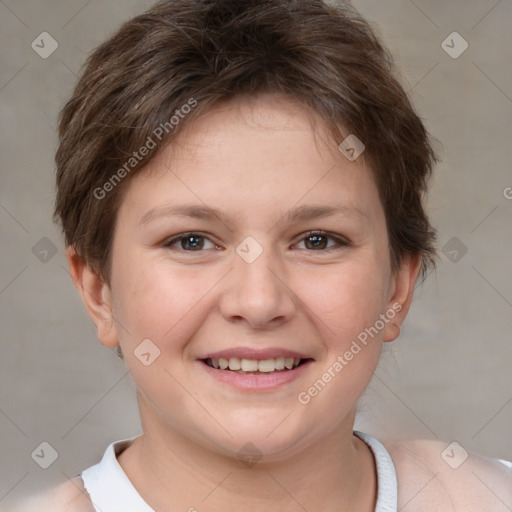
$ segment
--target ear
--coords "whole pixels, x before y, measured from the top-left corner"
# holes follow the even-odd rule
[[[383,339],[386,343],[394,340],[399,336],[401,327],[408,313],[413,296],[414,289],[419,273],[421,266],[421,256],[418,254],[415,255],[409,254],[405,255],[399,269],[395,272],[392,278],[390,290],[390,298],[388,304],[388,312],[394,311],[395,315],[385,326]]]
[[[72,279],[75,286],[79,292],[89,315],[96,326],[97,330],[97,336],[101,343],[110,349],[120,345],[119,344],[112,307],[112,294],[109,286],[78,254],[73,247],[67,247],[66,254]]]

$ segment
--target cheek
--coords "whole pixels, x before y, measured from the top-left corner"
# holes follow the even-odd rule
[[[385,276],[371,266],[353,264],[336,273],[332,273],[330,278],[325,281],[325,286],[318,288],[311,287],[302,292],[311,299],[308,303],[318,316],[315,323],[320,329],[324,344],[325,356],[319,362],[314,374],[298,397],[301,406],[307,407],[310,414],[325,419],[319,429],[325,431],[336,428],[341,418],[346,417],[354,407],[368,385],[378,364],[382,347],[382,330],[375,331],[371,330],[385,310]]]
[[[386,305],[386,295],[387,289],[385,275],[377,264],[362,264],[359,260],[339,267],[335,270],[327,268],[311,275],[306,284],[302,283],[300,295],[304,303],[308,306],[305,311],[311,314],[312,319],[317,318],[316,324],[320,326],[332,348],[342,349],[360,334],[365,329],[375,324]]]
[[[327,348],[328,354],[319,371],[317,377],[324,382],[328,381],[325,391],[316,403],[316,407],[329,407],[329,403],[333,404],[337,403],[342,410],[347,406],[352,406],[366,388],[377,366],[380,357],[382,346],[383,329],[375,329],[375,325],[381,327],[380,315],[386,311],[387,275],[377,262],[363,265],[360,261],[347,266],[341,273],[333,275],[329,283],[328,293],[331,303],[325,298],[326,308],[325,324],[329,326]],[[323,384],[319,383],[318,388],[322,389]]]
[[[217,281],[208,273],[178,270],[163,262],[145,262],[143,258],[132,257],[119,262],[117,268],[117,274],[113,284],[115,314],[119,324],[118,332],[123,349],[126,364],[139,390],[152,405],[163,414],[166,408],[177,409],[190,406],[184,399],[182,389],[178,383],[185,380],[181,370],[181,362],[186,356],[186,345],[203,321],[198,317],[204,309],[207,299],[204,294]],[[150,352],[150,362],[146,366],[141,354]],[[157,350],[150,344],[145,340],[149,340],[157,346]],[[169,424],[173,423],[173,418],[166,418]]]
[[[204,296],[215,283],[215,279],[208,273],[173,268],[168,264],[153,261],[145,264],[142,258],[133,258],[119,262],[114,291],[114,304],[116,317],[125,328],[120,330],[119,335],[123,341],[131,346],[136,345],[147,337],[163,348],[164,345],[179,346],[177,342],[192,325],[197,325],[197,316]]]

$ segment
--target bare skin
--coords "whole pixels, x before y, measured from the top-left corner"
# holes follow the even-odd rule
[[[405,512],[430,512],[434,510],[441,512],[508,512],[512,503],[512,471],[496,461],[471,453],[465,463],[455,471],[443,462],[439,455],[447,444],[429,440],[410,441],[410,442],[392,443],[383,442],[392,457],[397,472],[398,484],[398,510]],[[8,512],[33,512],[41,510],[52,510],[56,512],[95,512],[81,478],[77,477],[20,508]],[[218,509],[201,508],[213,512]],[[180,510],[175,508],[164,508],[163,510]],[[223,510],[232,510],[226,505]]]
[[[212,495],[201,505],[200,512],[239,510],[292,512],[303,510],[341,511],[372,512],[375,508],[377,476],[370,448],[352,434],[357,403],[378,363],[383,343],[394,341],[407,314],[419,270],[419,257],[406,255],[399,269],[392,270],[385,217],[374,180],[362,157],[351,163],[334,148],[321,121],[314,132],[304,109],[279,96],[266,96],[251,104],[236,102],[223,105],[186,127],[178,146],[167,146],[129,185],[120,207],[113,247],[113,265],[110,283],[104,283],[70,247],[67,252],[72,276],[105,347],[121,346],[136,386],[144,434],[118,457],[121,467],[144,500],[156,511],[188,510],[200,496]],[[474,454],[455,472],[440,458],[444,443],[419,441],[406,443],[385,443],[396,465],[399,483],[399,510],[495,511],[508,510],[474,475],[491,484],[495,495],[512,508],[510,471]],[[201,361],[207,353],[237,347],[294,349],[312,360],[297,379],[270,391],[246,391],[215,379]],[[393,315],[374,338],[330,380],[328,386],[305,403],[296,398],[331,368],[339,355],[347,352],[360,332],[393,310]],[[57,493],[66,510],[93,510],[79,479],[65,483]],[[221,213],[206,220],[154,214],[177,204],[214,208]],[[303,205],[340,207],[341,214],[294,220],[287,213]],[[152,340],[161,354],[150,367],[142,365],[133,353],[144,338]],[[263,457],[254,468],[243,467],[235,455],[248,441],[257,446]],[[235,251],[250,235],[264,251],[256,260],[248,264]],[[187,250],[174,241],[177,234],[192,233],[203,241],[199,251]],[[310,233],[321,231],[327,246],[313,247]],[[336,244],[331,235],[345,242]]]

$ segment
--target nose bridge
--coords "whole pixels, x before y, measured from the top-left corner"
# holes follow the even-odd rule
[[[237,247],[228,288],[223,295],[221,310],[226,318],[243,318],[252,326],[264,327],[271,322],[279,320],[284,321],[290,318],[294,309],[293,295],[285,283],[285,277],[282,273],[282,265],[272,248],[268,245],[264,247],[252,237],[249,237]]]

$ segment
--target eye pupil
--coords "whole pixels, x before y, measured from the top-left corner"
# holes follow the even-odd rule
[[[312,242],[313,249],[314,248],[325,248],[325,245],[326,237],[319,235],[315,235],[307,238],[307,241]]]
[[[202,248],[204,242],[201,237],[195,236],[191,236],[183,238],[182,237],[181,244],[182,248],[184,249],[191,248],[193,249],[198,248]],[[188,246],[187,248],[187,244],[189,244]]]
[[[168,242],[165,246],[172,247],[177,245],[181,246],[181,251],[192,252],[201,252],[205,248],[205,244],[209,239],[203,235],[195,234],[183,234],[182,236],[178,236]],[[337,248],[348,245],[347,244],[333,236],[320,233],[317,234],[310,234],[307,236],[303,237],[301,243],[305,244],[306,249],[310,250],[314,250],[318,252],[322,251],[326,252],[334,247],[329,247],[329,241],[334,241]]]

